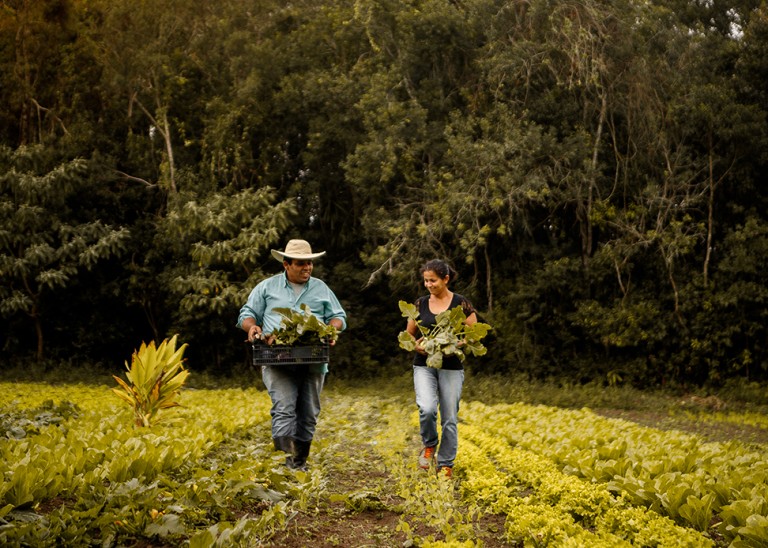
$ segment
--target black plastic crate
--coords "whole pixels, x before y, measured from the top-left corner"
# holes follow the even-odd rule
[[[268,345],[262,342],[256,341],[252,343],[252,363],[254,367],[259,367],[265,365],[311,364],[329,364],[330,347],[328,343],[322,343],[315,345],[297,346],[275,345]]]

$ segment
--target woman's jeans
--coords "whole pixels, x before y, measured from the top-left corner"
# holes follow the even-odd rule
[[[424,366],[414,366],[414,384],[417,404],[419,411],[420,433],[424,447],[432,447],[437,446],[439,441],[437,427],[438,407],[440,413],[442,437],[437,454],[437,465],[453,467],[458,445],[458,431],[457,426],[459,405],[464,377],[464,370],[449,370],[437,369]]]
[[[325,377],[325,366],[321,364],[287,364],[274,366],[262,366],[262,378],[272,401],[271,415],[272,419],[272,438],[289,437],[300,442],[312,442],[320,410],[320,397]]]

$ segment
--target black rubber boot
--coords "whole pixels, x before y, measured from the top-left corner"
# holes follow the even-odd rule
[[[296,453],[296,449],[293,438],[288,436],[280,436],[273,438],[274,446],[276,450],[285,452],[287,455],[285,465],[291,468],[295,468],[294,457]]]
[[[293,468],[304,470],[307,469],[306,461],[310,452],[311,440],[307,441],[293,440],[295,450],[293,462]]]

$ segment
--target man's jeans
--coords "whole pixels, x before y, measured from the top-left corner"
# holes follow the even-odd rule
[[[272,401],[271,415],[272,419],[272,438],[284,436],[303,442],[309,442],[313,439],[320,410],[320,395],[325,380],[324,364],[298,364],[294,365],[262,366],[262,378]]]
[[[437,369],[424,366],[414,366],[414,383],[417,405],[419,410],[420,433],[424,447],[432,447],[438,444],[437,418],[439,409],[441,421],[442,438],[437,455],[437,466],[453,466],[457,451],[458,443],[458,432],[457,427],[458,413],[464,377],[464,370],[449,370]]]

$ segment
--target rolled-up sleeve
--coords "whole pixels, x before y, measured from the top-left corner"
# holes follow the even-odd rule
[[[258,325],[262,325],[263,321],[265,302],[262,294],[263,290],[263,284],[258,284],[251,292],[245,304],[241,307],[238,318],[237,325],[238,328],[242,328],[242,324],[245,319],[250,317],[254,319]]]

